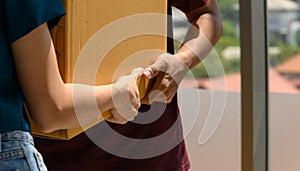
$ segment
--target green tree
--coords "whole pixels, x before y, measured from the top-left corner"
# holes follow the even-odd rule
[[[221,12],[223,20],[228,20],[237,21],[238,19],[238,14],[235,10],[234,12],[233,6],[239,1],[235,0],[219,0],[218,2]]]

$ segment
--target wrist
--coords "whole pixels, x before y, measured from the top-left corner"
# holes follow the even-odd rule
[[[180,51],[176,54],[175,53],[175,57],[176,57],[181,61],[190,69],[191,69],[199,63],[202,61],[192,52],[189,52],[182,50]]]
[[[113,97],[112,84],[108,84],[110,85],[105,85],[97,86],[95,90],[95,94],[96,96],[99,109],[101,112],[105,112],[109,110],[114,107],[113,102]]]

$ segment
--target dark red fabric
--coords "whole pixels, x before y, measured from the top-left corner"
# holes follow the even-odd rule
[[[208,0],[170,0],[174,2],[172,2],[172,6],[173,6],[179,9],[185,13],[190,13],[194,11],[194,10],[202,7],[207,3],[210,1]]]
[[[142,116],[145,115],[154,114],[165,108],[164,114],[156,121],[148,124],[137,124],[131,122],[125,125],[121,125],[109,123],[109,126],[119,133],[125,136],[138,139],[145,139],[158,136],[162,134],[175,124],[175,129],[171,131],[171,135],[164,141],[153,143],[142,147],[143,153],[150,153],[158,147],[168,146],[169,143],[177,143],[178,145],[165,153],[155,157],[144,159],[130,159],[118,157],[103,150],[94,143],[110,143],[113,148],[118,148],[118,151],[123,151],[124,154],[129,153],[141,147],[136,143],[127,144],[112,136],[105,129],[106,122],[102,122],[94,127],[88,130],[87,134],[89,135],[93,135],[94,138],[92,142],[85,133],[83,133],[68,141],[52,140],[40,138],[35,138],[35,144],[37,148],[43,155],[45,163],[50,171],[77,171],[87,170],[91,171],[95,170],[116,171],[122,170],[127,171],[171,171],[176,170],[180,171],[189,169],[189,162],[183,138],[181,121],[179,122],[175,122],[179,116],[176,97],[172,103],[168,104],[166,108],[160,103],[156,103],[152,105],[153,108],[151,113],[142,113],[136,118],[137,120],[148,116]],[[140,109],[146,111],[150,108],[145,105]]]

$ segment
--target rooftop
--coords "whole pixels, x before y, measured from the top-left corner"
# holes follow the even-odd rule
[[[298,54],[294,56],[280,64],[275,67],[275,68],[279,73],[286,74],[300,74],[300,66],[299,68],[300,60],[300,54]]]
[[[199,80],[185,79],[183,80],[180,86],[182,88],[200,88],[216,90],[221,91],[230,91],[237,92],[241,91],[241,74],[239,73],[232,73],[234,74],[230,74],[223,76],[217,77],[209,79],[197,79]],[[295,94],[300,93],[298,89],[290,82],[279,74],[277,71],[270,67],[269,72],[269,91],[271,92],[284,93],[288,93]]]

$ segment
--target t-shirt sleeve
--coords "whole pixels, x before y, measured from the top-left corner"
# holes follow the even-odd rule
[[[61,0],[5,0],[5,8],[6,26],[7,36],[9,43],[12,43],[20,38],[24,36],[39,26],[46,22],[48,22],[49,29],[52,29],[58,22],[61,17],[66,14]]]
[[[172,1],[172,6],[173,6],[179,9],[185,13],[187,14],[192,12],[197,9],[202,7],[205,6],[205,5],[208,0],[172,0],[171,3]]]

